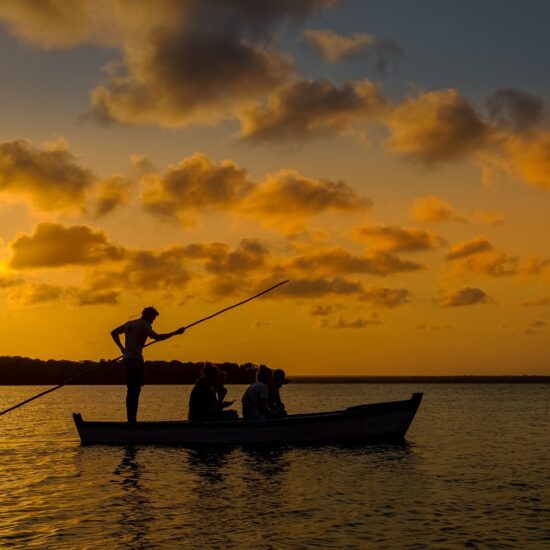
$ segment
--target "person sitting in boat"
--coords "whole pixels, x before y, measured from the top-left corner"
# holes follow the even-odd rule
[[[226,395],[228,390],[225,387],[225,382],[227,378],[227,373],[218,367],[218,378],[216,388],[216,392],[218,403],[222,409],[233,405],[234,400],[230,401],[224,401]]]
[[[152,325],[159,313],[154,307],[145,307],[142,312],[141,318],[129,321],[111,331],[112,338],[123,354],[123,362],[127,388],[126,405],[128,422],[136,423],[139,398],[141,389],[144,384],[144,361],[142,351],[148,338],[159,341],[164,340],[183,333],[185,328],[180,328],[170,333],[158,334],[153,330]],[[123,333],[126,338],[123,346],[120,338]]]
[[[285,371],[281,369],[275,369],[272,378],[268,385],[269,391],[268,403],[273,415],[280,417],[285,417],[287,414],[284,403],[282,401],[280,395],[280,390],[282,386],[289,382],[287,381]]]
[[[272,370],[262,364],[257,371],[256,378],[256,382],[250,385],[246,390],[242,398],[242,406],[243,418],[246,420],[260,420],[269,418],[273,415],[269,405],[269,389],[268,385],[272,378]]]
[[[220,371],[216,366],[207,363],[203,368],[202,375],[196,382],[189,399],[189,407],[188,420],[195,422],[207,421],[228,420],[236,419],[238,415],[236,411],[232,410],[223,410],[234,402],[227,402],[219,399],[218,392],[220,385]]]

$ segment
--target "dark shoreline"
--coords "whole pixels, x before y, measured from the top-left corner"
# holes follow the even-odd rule
[[[44,385],[45,386],[63,384],[69,379],[77,377],[70,385],[113,385],[126,384],[122,364],[104,360],[94,361],[45,360],[13,356],[0,356],[0,386]],[[550,383],[550,375],[503,375],[497,376],[479,375],[423,376],[418,375],[394,376],[367,375],[363,376],[341,375],[294,375],[287,373],[292,383],[310,384],[314,383],[347,384],[401,384],[498,383],[503,384]],[[157,361],[145,361],[145,384],[193,384],[201,373],[205,362]],[[227,374],[226,384],[249,384],[253,382],[257,365],[250,363],[241,364],[227,362],[215,364]]]
[[[506,384],[531,383],[550,383],[550,376],[538,375],[503,375],[497,376],[475,375],[459,375],[457,376],[289,376],[292,383],[352,383],[371,384],[382,383],[387,384],[396,383],[400,384],[411,383],[446,384],[453,383],[487,383],[491,384],[495,383]]]

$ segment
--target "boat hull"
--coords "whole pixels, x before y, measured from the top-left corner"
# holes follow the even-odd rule
[[[106,422],[84,421],[79,413],[72,414],[81,440],[85,444],[113,444],[117,445],[140,444],[161,444],[190,446],[268,444],[280,445],[289,444],[318,444],[356,441],[360,442],[403,439],[414,417],[422,399],[422,393],[415,393],[409,400],[362,405],[339,411],[323,413],[292,415],[284,418],[255,421],[240,420],[212,422],[162,421],[129,423],[123,422]]]

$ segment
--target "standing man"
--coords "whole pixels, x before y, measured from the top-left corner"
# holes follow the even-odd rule
[[[142,351],[148,337],[156,341],[165,340],[176,335],[183,334],[185,328],[180,328],[170,333],[158,334],[153,331],[152,324],[159,313],[154,307],[146,307],[142,312],[141,318],[129,321],[113,330],[110,335],[123,354],[123,363],[127,386],[126,406],[128,422],[135,423],[137,419],[137,412],[140,393],[144,382],[144,362]],[[123,347],[120,338],[121,334],[125,334],[125,342]]]

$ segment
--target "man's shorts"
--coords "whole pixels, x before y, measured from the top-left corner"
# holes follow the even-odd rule
[[[133,387],[138,386],[140,387],[144,385],[144,362],[142,358],[124,358],[123,361],[126,383],[128,387]]]

